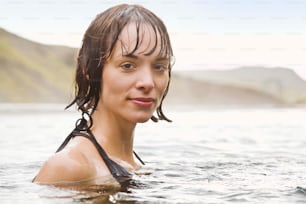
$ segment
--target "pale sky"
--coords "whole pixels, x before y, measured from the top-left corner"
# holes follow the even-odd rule
[[[121,3],[141,4],[151,10],[162,18],[168,28],[172,42],[176,59],[175,69],[179,70],[198,69],[229,69],[244,66],[259,65],[269,67],[285,67],[293,69],[306,80],[306,1],[300,0],[213,0],[175,1],[169,0],[163,1],[159,0],[151,1],[124,1],[72,0],[0,0],[0,27],[17,34],[28,39],[46,44],[55,44],[79,47],[84,33],[89,24],[96,14],[111,6]]]

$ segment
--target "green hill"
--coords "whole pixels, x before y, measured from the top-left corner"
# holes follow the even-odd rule
[[[70,98],[69,94],[72,90],[73,72],[77,50],[72,48],[61,46],[50,46],[37,43],[21,38],[2,29],[0,29],[0,102],[67,102]]]

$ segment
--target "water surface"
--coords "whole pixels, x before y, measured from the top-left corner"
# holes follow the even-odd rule
[[[123,192],[109,192],[97,189],[91,193],[69,190],[64,190],[48,186],[41,186],[30,182],[43,163],[57,148],[63,140],[74,127],[75,120],[79,117],[78,113],[71,111],[62,111],[64,105],[23,105],[1,104],[0,109],[0,129],[2,134],[0,138],[0,196],[1,204],[10,203],[159,203],[306,203],[306,109],[218,109],[214,110],[185,108],[174,108],[167,112],[173,123],[160,122],[156,123],[149,122],[138,126],[135,134],[135,149],[146,163],[145,167],[134,177],[135,185]]]

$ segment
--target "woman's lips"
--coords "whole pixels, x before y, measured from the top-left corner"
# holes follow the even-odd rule
[[[131,101],[138,106],[143,107],[151,107],[153,104],[155,100],[152,98],[132,98]]]

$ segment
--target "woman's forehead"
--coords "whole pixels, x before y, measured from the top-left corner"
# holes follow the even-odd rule
[[[120,48],[122,55],[124,55],[132,52],[136,54],[145,54],[150,53],[155,54],[159,54],[161,50],[161,38],[160,34],[157,29],[148,24],[144,23],[138,25],[135,23],[129,23],[124,27],[119,36],[116,44],[118,45],[114,48]]]

